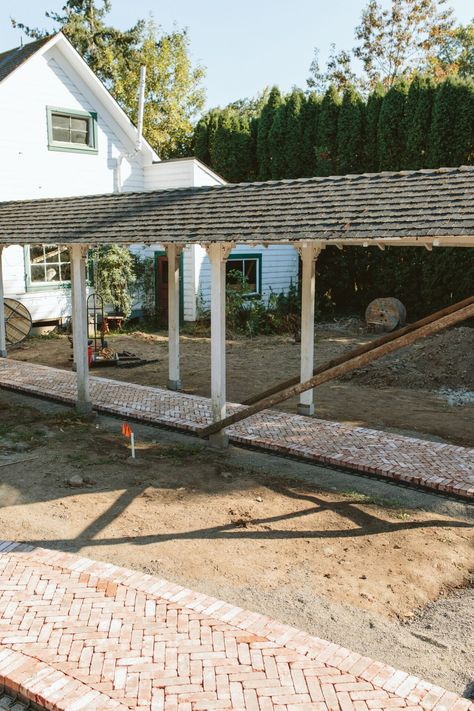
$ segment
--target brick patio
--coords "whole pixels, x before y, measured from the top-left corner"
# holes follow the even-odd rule
[[[474,498],[474,450],[442,443],[433,442],[374,430],[300,416],[275,410],[266,410],[226,430],[232,442],[378,476],[472,499]],[[206,398],[97,377],[91,377],[91,395],[95,409],[101,412],[195,433],[211,421],[210,401]],[[76,379],[74,373],[40,365],[12,360],[0,359],[0,387],[44,397],[68,404],[74,404],[76,391]],[[229,414],[237,410],[241,405],[229,404]]]
[[[474,711],[472,702],[399,670],[265,617],[179,586],[158,578],[74,555],[8,542],[0,542],[0,681],[10,693],[16,693],[52,711],[100,711],[138,709],[145,711],[202,711],[218,709],[257,711],[358,711],[399,708],[415,711]]]

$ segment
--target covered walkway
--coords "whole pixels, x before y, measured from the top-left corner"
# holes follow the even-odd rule
[[[332,465],[434,490],[474,499],[474,450],[465,448],[307,417],[274,410],[265,410],[229,428],[227,432],[231,442],[319,463]],[[139,421],[197,433],[212,421],[211,401],[207,398],[102,378],[90,377],[90,392],[94,409],[101,412]],[[40,365],[5,359],[0,359],[0,387],[39,396],[74,405],[76,396],[76,379],[73,373]],[[228,410],[231,414],[243,406],[228,403]]]

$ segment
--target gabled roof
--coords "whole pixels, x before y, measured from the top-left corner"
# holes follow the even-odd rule
[[[22,64],[32,56],[52,38],[48,36],[34,42],[0,53],[0,82],[2,81]]]
[[[259,244],[318,240],[329,243],[367,242],[412,243],[436,243],[436,238],[455,238],[455,244],[474,246],[474,166],[414,172],[386,173],[313,178],[260,183],[233,184],[133,193],[121,193],[68,198],[0,203],[0,243],[135,243],[194,243],[231,242]]]
[[[104,85],[98,78],[62,32],[53,35],[5,52],[0,55],[0,83],[9,77],[26,62],[36,55],[42,54],[55,45],[77,73],[81,79],[114,118],[117,124],[129,140],[134,144],[136,140],[136,128],[122,109]],[[159,157],[149,143],[143,138],[142,149],[145,154],[149,154],[150,162],[159,161]]]

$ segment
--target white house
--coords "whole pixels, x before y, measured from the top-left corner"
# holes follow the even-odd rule
[[[136,129],[110,94],[64,36],[58,34],[0,54],[0,201],[98,194],[120,191],[140,192],[149,190],[223,184],[223,179],[195,158],[162,161],[146,141],[139,141]],[[34,322],[62,320],[71,316],[69,252],[67,248],[46,245],[26,247],[12,246],[5,249],[3,255],[5,296],[18,299],[29,309]],[[298,279],[298,254],[293,248],[285,245],[276,245],[269,247],[235,247],[228,257],[227,270],[238,270],[245,274],[253,292],[268,297],[270,291],[282,292]],[[181,257],[180,276],[184,321],[195,321],[199,302],[207,306],[210,298],[210,265],[205,250],[196,244],[185,247]],[[143,247],[145,254],[155,254],[158,306],[166,311],[167,257],[159,245]]]

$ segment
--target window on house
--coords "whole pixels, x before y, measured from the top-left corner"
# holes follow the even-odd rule
[[[241,286],[245,289],[245,293],[249,295],[261,294],[261,255],[252,256],[236,255],[230,255],[227,260],[226,265],[226,274],[227,284],[237,286]]]
[[[92,113],[69,111],[48,107],[48,130],[49,148],[53,150],[70,150],[92,152],[97,152],[96,114]]]
[[[55,245],[30,245],[27,249],[29,274],[27,275],[30,286],[59,285],[70,281],[70,259],[68,247]]]

